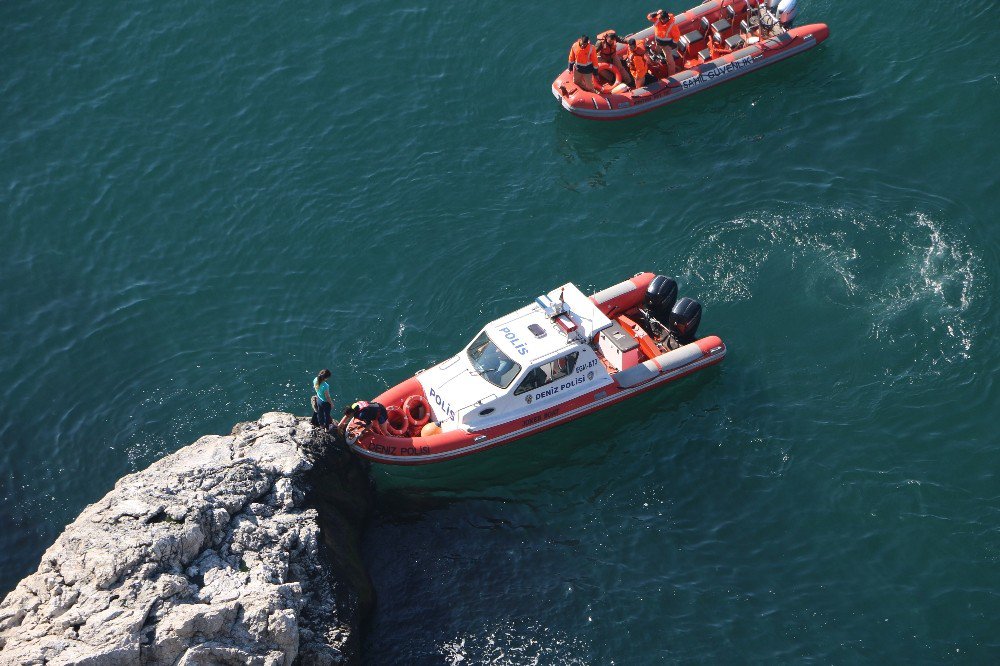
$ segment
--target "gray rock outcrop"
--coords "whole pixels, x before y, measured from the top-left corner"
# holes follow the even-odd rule
[[[306,420],[283,413],[267,413],[258,421],[237,425],[230,436],[208,436],[119,481],[105,497],[85,509],[44,554],[37,572],[24,579],[0,604],[0,664],[232,664],[353,663],[359,660],[359,623],[373,604],[373,593],[360,556],[360,532],[372,498],[366,466]]]

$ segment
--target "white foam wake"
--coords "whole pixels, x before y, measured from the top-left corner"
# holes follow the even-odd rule
[[[925,213],[875,218],[869,214],[840,210],[806,210],[794,216],[761,212],[749,214],[721,224],[704,236],[686,264],[684,282],[707,303],[751,301],[755,292],[773,287],[765,281],[784,279],[790,269],[794,286],[804,297],[832,303],[832,307],[863,311],[849,316],[869,322],[869,335],[889,346],[913,346],[920,361],[931,366],[969,359],[977,327],[970,313],[984,290],[978,270],[981,261],[965,241]],[[839,319],[844,316],[831,311],[831,317]]]

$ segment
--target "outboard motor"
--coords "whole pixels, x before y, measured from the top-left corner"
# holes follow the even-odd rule
[[[755,18],[753,13],[749,14],[751,27],[754,27],[754,17],[759,26],[768,32],[773,32],[778,23],[776,12],[781,0],[758,0]],[[748,7],[752,6],[753,0],[748,0]],[[762,33],[761,37],[763,40],[764,36]]]
[[[644,303],[650,315],[662,323],[666,323],[669,319],[672,309],[677,301],[678,291],[677,283],[672,278],[660,275],[656,275],[650,283],[646,291]]]
[[[777,6],[777,14],[781,25],[787,29],[792,27],[795,18],[797,14],[797,0],[780,0]]]
[[[670,313],[667,326],[676,334],[679,342],[686,344],[694,340],[702,316],[702,305],[689,297],[684,297],[677,301]]]

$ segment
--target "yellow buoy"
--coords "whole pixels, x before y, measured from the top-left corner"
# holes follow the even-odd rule
[[[434,422],[429,422],[423,426],[420,433],[420,437],[426,437],[438,434],[442,432],[441,426]]]

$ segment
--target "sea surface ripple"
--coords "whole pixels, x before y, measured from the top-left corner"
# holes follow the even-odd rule
[[[306,411],[312,373],[331,366],[337,403],[371,395],[458,350],[485,322],[568,280],[595,291],[645,269],[670,275],[706,306],[702,331],[722,335],[731,353],[720,367],[562,428],[466,460],[415,469],[375,468],[379,507],[365,545],[380,603],[364,649],[371,664],[619,664],[691,661],[995,663],[1000,655],[1000,486],[996,474],[998,233],[998,58],[970,47],[996,3],[960,0],[947,7],[958,20],[934,22],[900,1],[866,6],[802,0],[799,22],[828,22],[833,36],[816,50],[637,119],[609,124],[586,123],[559,110],[548,89],[578,33],[641,28],[650,6],[635,2],[487,7],[469,3],[212,4],[198,1],[56,4],[29,0],[0,4],[0,198],[5,215],[0,265],[0,592],[31,571],[63,526],[125,475],[199,437],[271,410]]]

